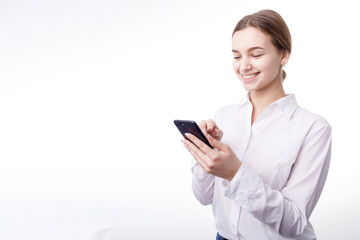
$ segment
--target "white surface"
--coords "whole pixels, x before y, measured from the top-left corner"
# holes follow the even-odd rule
[[[171,122],[177,118],[198,120],[211,117],[218,108],[226,104],[238,102],[245,93],[232,70],[231,33],[238,20],[245,15],[268,7],[279,12],[287,22],[293,37],[293,54],[286,68],[288,76],[285,82],[286,93],[295,93],[300,105],[325,117],[333,126],[333,157],[327,184],[312,217],[312,221],[320,239],[356,239],[360,237],[357,224],[360,220],[358,177],[359,159],[357,140],[360,118],[356,113],[359,100],[357,71],[360,39],[357,33],[359,17],[356,1],[303,1],[296,3],[288,1],[81,1],[19,1],[0,1],[0,239],[65,239],[70,240],[89,239],[100,229],[114,225],[123,226],[123,236],[140,239],[183,239],[189,234],[200,239],[213,239],[215,233],[211,208],[200,206],[192,195],[190,184],[190,158],[180,142],[181,137]]]

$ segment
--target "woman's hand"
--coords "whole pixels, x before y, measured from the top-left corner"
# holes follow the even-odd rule
[[[221,142],[215,139],[209,134],[206,135],[209,141],[212,146],[218,149],[218,151],[212,149],[196,137],[190,133],[186,133],[186,137],[190,139],[191,141],[184,139],[182,141],[184,145],[189,151],[195,159],[206,172],[211,174],[231,181],[237,172],[241,165],[241,161],[237,158],[235,154],[228,145]],[[222,137],[222,131],[221,134]]]
[[[219,141],[221,141],[223,134],[222,130],[220,130],[218,126],[216,124],[214,120],[210,119],[208,120],[202,120],[199,125],[200,129],[201,129],[205,136],[207,136],[207,132],[209,134],[215,139]]]

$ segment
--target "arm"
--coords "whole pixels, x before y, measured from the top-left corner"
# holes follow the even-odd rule
[[[200,166],[208,173],[229,180],[229,185],[225,191],[225,195],[244,208],[261,221],[269,225],[282,235],[287,236],[291,236],[300,235],[304,230],[307,224],[308,219],[318,200],[323,189],[329,166],[331,151],[331,129],[329,125],[314,126],[314,130],[306,137],[292,169],[287,185],[280,191],[272,189],[262,181],[260,177],[247,166],[242,166],[241,162],[232,151],[229,146],[208,136],[211,145],[219,149],[219,151],[215,151],[204,144],[193,135],[188,135],[189,139],[196,144],[195,145],[188,141],[185,141],[186,146]]]
[[[213,196],[214,190],[214,186],[215,176],[208,173],[204,170],[202,168],[196,161],[193,161],[192,172],[192,189],[195,196],[200,203],[204,205],[208,205],[212,203]]]
[[[208,205],[212,203],[213,196],[214,190],[214,186],[215,176],[208,173],[193,159],[192,166],[192,189],[195,196],[200,203],[204,205]],[[210,134],[217,139],[221,140],[223,133],[218,127],[214,121],[210,119],[210,120],[200,122],[199,126],[205,135]]]

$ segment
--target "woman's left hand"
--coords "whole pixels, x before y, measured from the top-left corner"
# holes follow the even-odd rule
[[[231,181],[237,172],[241,165],[241,161],[237,158],[235,154],[229,146],[213,138],[208,134],[206,136],[213,147],[218,149],[218,151],[212,149],[196,137],[190,133],[186,133],[186,137],[190,139],[191,141],[184,139],[182,141],[184,145],[189,151],[202,168],[208,173]]]

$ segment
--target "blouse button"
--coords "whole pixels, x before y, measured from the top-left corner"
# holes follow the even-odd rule
[[[222,181],[223,186],[226,187],[229,185],[229,181],[225,179]]]

